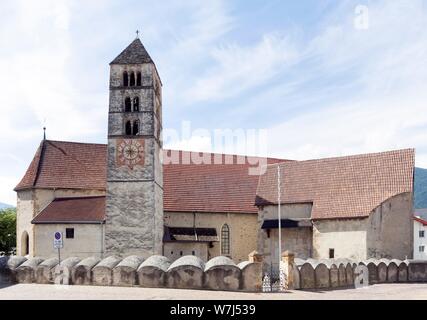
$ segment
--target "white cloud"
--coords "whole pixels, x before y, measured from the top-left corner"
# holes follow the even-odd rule
[[[300,93],[282,97],[283,100],[300,98],[304,100],[313,93],[316,98],[320,87],[339,91],[346,87],[345,95],[329,92],[329,99],[321,99],[303,112],[292,116],[270,127],[270,145],[272,154],[288,158],[303,159],[378,151],[400,148],[414,147],[419,149],[416,160],[417,165],[427,167],[427,115],[426,111],[427,91],[427,62],[425,58],[427,51],[427,35],[424,31],[427,27],[427,13],[422,2],[382,1],[369,6],[370,18],[370,28],[365,31],[355,30],[350,23],[352,18],[351,14],[344,15],[342,20],[328,26],[311,41],[305,55],[317,63],[310,72],[318,85],[314,91],[306,88],[301,84]],[[316,80],[316,74],[328,76],[324,79],[332,80],[330,84],[322,82],[320,75]],[[343,87],[339,88],[338,78],[342,80]]]
[[[215,62],[214,66],[203,76],[195,80],[194,85],[187,89],[187,99],[193,103],[211,100],[209,101],[222,100],[237,95],[245,91],[258,86],[269,80],[282,71],[292,63],[297,56],[296,51],[292,44],[286,37],[275,34],[264,35],[261,41],[252,46],[242,46],[235,44],[214,48],[211,54]]]

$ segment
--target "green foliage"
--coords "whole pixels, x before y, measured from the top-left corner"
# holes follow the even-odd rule
[[[16,245],[16,208],[9,208],[7,209],[0,210],[0,252],[2,251],[7,254],[11,252]]]

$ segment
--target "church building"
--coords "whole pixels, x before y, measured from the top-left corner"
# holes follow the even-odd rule
[[[58,231],[63,232],[64,244],[61,256],[96,257],[137,255],[145,257],[156,254],[166,256],[173,260],[186,255],[196,255],[206,261],[220,255],[231,257],[236,263],[246,260],[250,252],[257,249],[270,264],[278,260],[278,209],[282,212],[281,228],[282,250],[293,250],[298,257],[365,259],[371,257],[405,258],[412,255],[412,213],[414,150],[410,149],[356,156],[304,161],[294,161],[283,159],[261,159],[268,165],[264,174],[254,175],[249,170],[257,158],[222,154],[205,154],[203,159],[211,160],[196,164],[192,160],[193,152],[162,149],[162,83],[155,64],[138,37],[110,63],[110,83],[108,133],[108,144],[98,144],[43,140],[22,179],[16,187],[17,197],[17,254],[49,258],[56,255],[58,251],[53,248],[53,234]]]

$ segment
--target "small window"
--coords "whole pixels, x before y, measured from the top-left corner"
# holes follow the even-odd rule
[[[134,121],[133,128],[133,132],[131,133],[135,136],[139,134],[139,120],[135,120],[137,121]]]
[[[136,82],[137,84],[135,85],[140,86],[141,86],[141,72],[138,72],[137,74],[137,78]]]
[[[425,250],[425,246],[419,246],[419,252],[424,252]]]
[[[425,236],[425,231],[419,231],[419,236],[420,238],[424,238]]]
[[[230,253],[230,229],[228,225],[226,224],[224,224],[221,229],[221,254],[224,255],[229,255]]]
[[[135,112],[139,112],[139,99],[138,97],[134,97],[133,102],[133,111]]]
[[[195,251],[192,251],[192,255],[195,256]]]
[[[330,259],[334,259],[335,254],[334,253],[334,249],[332,248],[330,249],[329,250],[329,257]]]
[[[180,256],[183,256],[183,251],[180,251]]]
[[[173,253],[175,252],[171,251],[171,255],[173,255]]]
[[[69,239],[74,239],[74,228],[66,228],[66,238]]]
[[[131,112],[131,99],[128,97],[126,97],[125,102],[125,112]]]
[[[129,84],[128,72],[127,74],[126,70],[123,74],[123,86],[127,87]]]
[[[125,127],[125,134],[128,135],[132,135],[132,125],[130,121],[127,121]]]
[[[131,87],[135,86],[135,76],[134,72],[131,72],[130,77],[130,85]]]

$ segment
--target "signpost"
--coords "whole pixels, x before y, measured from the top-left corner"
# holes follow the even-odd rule
[[[58,249],[58,261],[59,265],[61,263],[60,256],[60,249],[63,248],[63,237],[62,232],[58,232],[57,230],[54,235],[54,249]]]

